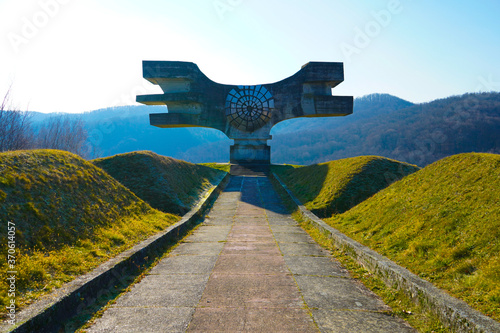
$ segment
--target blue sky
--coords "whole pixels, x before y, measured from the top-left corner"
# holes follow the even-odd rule
[[[496,0],[463,1],[397,0],[382,1],[290,0],[142,0],[0,0],[0,95],[13,83],[13,102],[22,109],[46,112],[80,112],[112,106],[134,104],[136,94],[159,93],[160,89],[142,79],[141,60],[179,60],[195,62],[208,77],[217,82],[232,84],[273,83],[294,74],[308,61],[344,61],[345,82],[333,90],[333,94],[361,96],[371,93],[389,93],[413,102],[423,102],[467,92],[500,90],[500,2]]]

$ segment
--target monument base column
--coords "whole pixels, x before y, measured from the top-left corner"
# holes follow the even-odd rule
[[[270,146],[267,145],[267,140],[251,139],[234,139],[235,144],[230,147],[230,163],[235,164],[270,164]]]

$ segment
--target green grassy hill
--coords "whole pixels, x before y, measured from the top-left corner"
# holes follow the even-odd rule
[[[101,168],[153,207],[162,211],[181,215],[187,212],[197,200],[200,193],[222,176],[224,172],[208,167],[194,164],[159,155],[148,151],[142,151],[116,155],[111,157],[97,159],[92,162]]]
[[[358,204],[392,183],[418,170],[418,167],[385,158],[372,156],[362,156],[297,168],[285,167],[280,167],[273,169],[306,207],[320,217],[328,217],[334,214],[342,213]]]
[[[4,230],[1,234],[1,244],[7,244],[7,225],[9,221],[15,224],[16,261],[17,279],[16,285],[18,293],[16,300],[21,307],[54,288],[88,271],[134,244],[178,221],[181,217],[164,213],[154,209],[101,169],[73,154],[54,150],[35,150],[0,153],[0,219]],[[6,283],[7,261],[2,259],[0,270],[0,302],[3,306],[7,300]],[[8,247],[4,246],[1,251],[2,258],[6,258]]]
[[[398,181],[344,213],[331,216],[326,222],[353,238],[375,250],[455,296],[465,301],[473,307],[497,320],[500,320],[500,207],[499,199],[500,179],[500,155],[480,153],[469,153],[451,156],[436,162]],[[308,196],[302,193],[303,198]]]

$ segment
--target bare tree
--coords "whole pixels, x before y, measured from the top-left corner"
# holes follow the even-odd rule
[[[85,158],[90,158],[96,151],[90,151],[87,141],[88,135],[83,120],[77,117],[68,115],[59,115],[53,116],[46,120],[35,129],[31,123],[31,113],[21,111],[11,106],[11,88],[9,88],[0,105],[0,152],[7,151],[36,148],[49,149],[57,149],[69,151],[79,155]]]
[[[79,155],[85,158],[88,158],[89,153],[86,149],[86,143],[88,136],[87,131],[81,118],[68,115],[58,115],[51,117],[42,123],[38,131],[35,145],[37,148],[54,149],[66,150]]]
[[[12,107],[10,98],[11,94],[11,88],[9,88],[4,97],[0,106],[0,152],[7,151],[25,149],[31,148],[33,139],[33,134],[31,128],[30,114],[26,111],[24,112]]]

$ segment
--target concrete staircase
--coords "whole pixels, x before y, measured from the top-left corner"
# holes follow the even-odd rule
[[[269,175],[270,169],[270,165],[268,164],[231,164],[230,170],[230,174],[234,176],[265,176]]]

